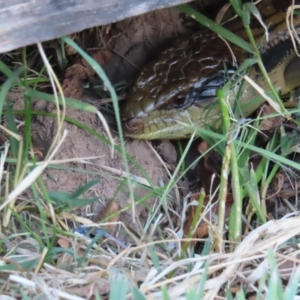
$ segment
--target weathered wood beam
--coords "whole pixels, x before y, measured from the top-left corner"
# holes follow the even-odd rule
[[[127,18],[165,7],[174,6],[183,3],[189,2],[192,0],[37,0],[0,0],[0,53],[6,52],[20,47],[56,38],[96,26],[112,23]]]

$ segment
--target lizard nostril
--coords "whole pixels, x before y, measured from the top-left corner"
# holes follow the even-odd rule
[[[137,119],[132,119],[128,120],[123,123],[123,129],[124,133],[129,135],[131,134],[135,134],[142,133],[144,128],[144,124],[142,120],[143,119],[135,118]]]

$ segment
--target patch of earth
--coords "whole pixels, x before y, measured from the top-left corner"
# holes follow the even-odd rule
[[[92,205],[87,206],[75,213],[99,221],[99,214],[111,200],[115,202],[117,210],[122,212],[117,220],[122,222],[137,235],[142,235],[137,225],[133,221],[131,206],[131,202],[126,185],[122,187],[123,178],[119,175],[121,171],[125,171],[122,155],[116,150],[111,158],[112,150],[110,146],[84,130],[72,124],[64,122],[61,132],[68,130],[67,136],[54,159],[56,160],[77,159],[77,161],[63,163],[63,168],[69,168],[73,170],[47,168],[42,177],[48,192],[55,191],[63,191],[70,194],[77,190],[80,185],[82,186],[94,179],[99,179],[100,182],[84,194],[84,198],[92,198],[99,197],[99,201]],[[126,140],[126,151],[147,174],[154,185],[158,187],[167,183],[169,179],[168,174],[163,164],[145,141],[135,140]],[[58,130],[58,126],[56,118],[45,116],[36,116],[33,125],[32,135],[34,146],[39,148],[43,145],[48,148]],[[106,133],[97,115],[67,107],[66,115],[84,124],[105,137]],[[150,197],[149,199],[135,206],[135,217],[143,225],[148,218],[147,207],[151,209],[157,201],[157,197]],[[7,100],[14,103],[14,109],[19,110],[24,108],[24,99],[20,90],[15,90],[9,93]],[[34,110],[50,113],[56,113],[56,108],[54,104],[41,100],[36,100],[33,106]],[[141,185],[134,184],[134,193],[136,201],[148,195],[149,191]],[[140,177],[144,177],[133,164],[129,164],[130,174]],[[130,241],[128,235],[117,230],[119,240],[126,244]],[[173,148],[170,159],[174,162],[176,158],[176,153]],[[117,135],[112,132],[116,145],[120,144]],[[79,158],[86,159],[84,163],[77,162]],[[109,172],[108,168],[114,169],[116,173]],[[168,145],[166,149],[170,150],[172,146]],[[94,159],[87,159],[91,157],[97,157]],[[45,154],[47,149],[42,149]],[[166,152],[161,154],[167,156]]]

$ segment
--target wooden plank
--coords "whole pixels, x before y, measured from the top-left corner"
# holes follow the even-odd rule
[[[0,0],[0,53],[6,52],[24,46],[56,38],[96,26],[107,24],[154,10],[183,3],[189,2],[192,0]]]

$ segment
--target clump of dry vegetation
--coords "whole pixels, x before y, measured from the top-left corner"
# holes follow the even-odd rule
[[[1,190],[0,213],[1,218],[0,241],[1,299],[235,299],[298,299],[300,274],[299,263],[299,236],[300,232],[298,206],[299,169],[298,130],[290,121],[290,112],[274,110],[271,105],[263,107],[263,112],[255,119],[229,123],[222,134],[195,128],[202,141],[193,141],[194,136],[184,143],[133,141],[123,137],[119,112],[120,100],[126,97],[124,83],[112,85],[102,67],[112,59],[111,51],[102,48],[97,54],[84,51],[76,43],[80,34],[55,41],[55,49],[60,48],[64,63],[67,58],[62,54],[77,55],[63,77],[57,76],[65,66],[58,64],[53,67],[52,44],[39,45],[30,52],[24,49],[9,56],[18,67],[14,69],[8,62],[8,54],[3,55],[0,67],[3,77],[0,91],[1,139],[0,172]],[[88,30],[88,36],[94,32],[102,37],[112,28]],[[94,82],[93,93],[86,93],[82,81]],[[250,11],[238,2],[241,15],[248,18]],[[217,26],[214,30],[226,39],[226,33]],[[299,109],[293,109],[294,120],[298,122]],[[189,7],[181,6],[181,10],[194,16]],[[224,109],[223,118],[229,120],[229,112]],[[203,15],[198,14],[199,21],[208,22]],[[16,64],[16,57],[21,57],[21,63]]]

